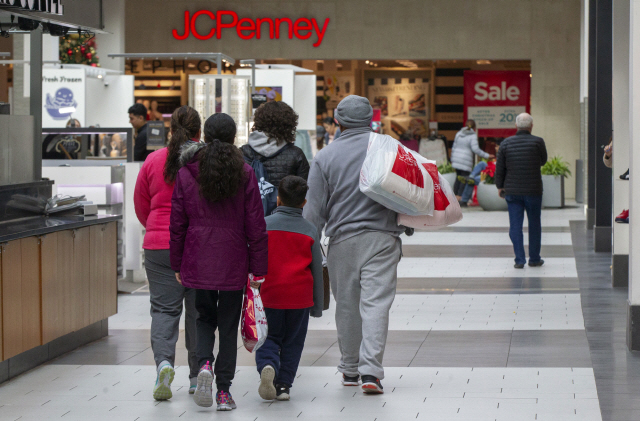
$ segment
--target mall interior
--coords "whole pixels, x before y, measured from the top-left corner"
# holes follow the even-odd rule
[[[640,194],[634,198],[636,161],[640,168],[640,0],[308,0],[304,1],[96,0],[0,0],[0,420],[131,420],[210,419],[218,416],[236,420],[470,420],[640,421],[640,224]],[[162,369],[152,347],[152,299],[143,244],[146,232],[136,213],[135,190],[143,163],[133,157],[140,131],[130,124],[131,105],[142,104],[146,108],[147,152],[163,149],[171,140],[172,112],[182,106],[194,107],[203,122],[211,115],[226,113],[237,123],[236,147],[248,143],[257,107],[273,101],[287,103],[299,116],[294,140],[312,166],[317,153],[340,138],[334,131],[338,104],[351,94],[367,98],[373,109],[372,128],[436,164],[442,179],[452,186],[458,178],[450,162],[454,141],[469,119],[475,120],[478,145],[484,155],[497,155],[503,139],[516,134],[515,116],[526,111],[534,120],[532,134],[544,139],[550,161],[542,167],[542,267],[515,268],[507,202],[499,196],[492,173],[483,174],[457,224],[403,234],[396,292],[390,311],[384,356],[384,394],[374,396],[343,385],[335,294],[320,318],[311,317],[289,402],[261,399],[255,357],[237,335],[237,365],[231,391],[238,408],[225,414],[194,404],[185,314],[181,315],[172,373],[172,399],[155,397]],[[330,239],[321,239],[324,252]]]

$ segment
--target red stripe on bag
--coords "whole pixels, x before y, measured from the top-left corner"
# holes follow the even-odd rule
[[[443,191],[439,182],[439,175],[437,167],[435,164],[427,163],[422,164],[432,179],[434,184],[434,210],[439,211],[445,211],[450,204],[450,203],[444,191]]]
[[[404,150],[404,146],[398,145],[398,152],[392,169],[392,173],[396,174],[412,184],[413,184],[420,188],[424,188],[424,180],[416,159],[411,154]]]

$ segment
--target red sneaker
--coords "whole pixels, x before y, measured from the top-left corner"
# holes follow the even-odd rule
[[[615,222],[619,223],[623,223],[626,222],[629,217],[629,210],[624,210],[615,218]]]

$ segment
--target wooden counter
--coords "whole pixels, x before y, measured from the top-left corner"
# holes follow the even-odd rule
[[[0,244],[0,281],[1,289],[0,312],[0,362],[105,319],[117,312],[117,230],[115,221],[100,223],[95,220],[96,224],[75,229],[70,229],[17,239]]]

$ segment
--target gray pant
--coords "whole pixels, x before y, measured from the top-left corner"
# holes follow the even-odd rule
[[[382,363],[387,338],[389,319],[389,312],[395,297],[397,284],[397,268],[401,255],[401,240],[394,236],[379,232],[365,232],[335,244],[330,244],[327,260],[333,294],[336,301],[336,321],[339,347],[341,352],[341,360],[338,370],[348,376],[365,375],[372,375],[380,379],[385,378]]]
[[[149,284],[152,322],[151,327],[151,343],[155,361],[157,365],[166,360],[175,366],[176,345],[179,334],[179,323],[183,308],[183,300],[185,308],[185,338],[190,370],[190,378],[197,377],[199,369],[196,354],[196,324],[197,312],[195,306],[195,290],[184,287],[178,283],[175,277],[175,272],[171,269],[169,250],[145,250],[145,265]]]

